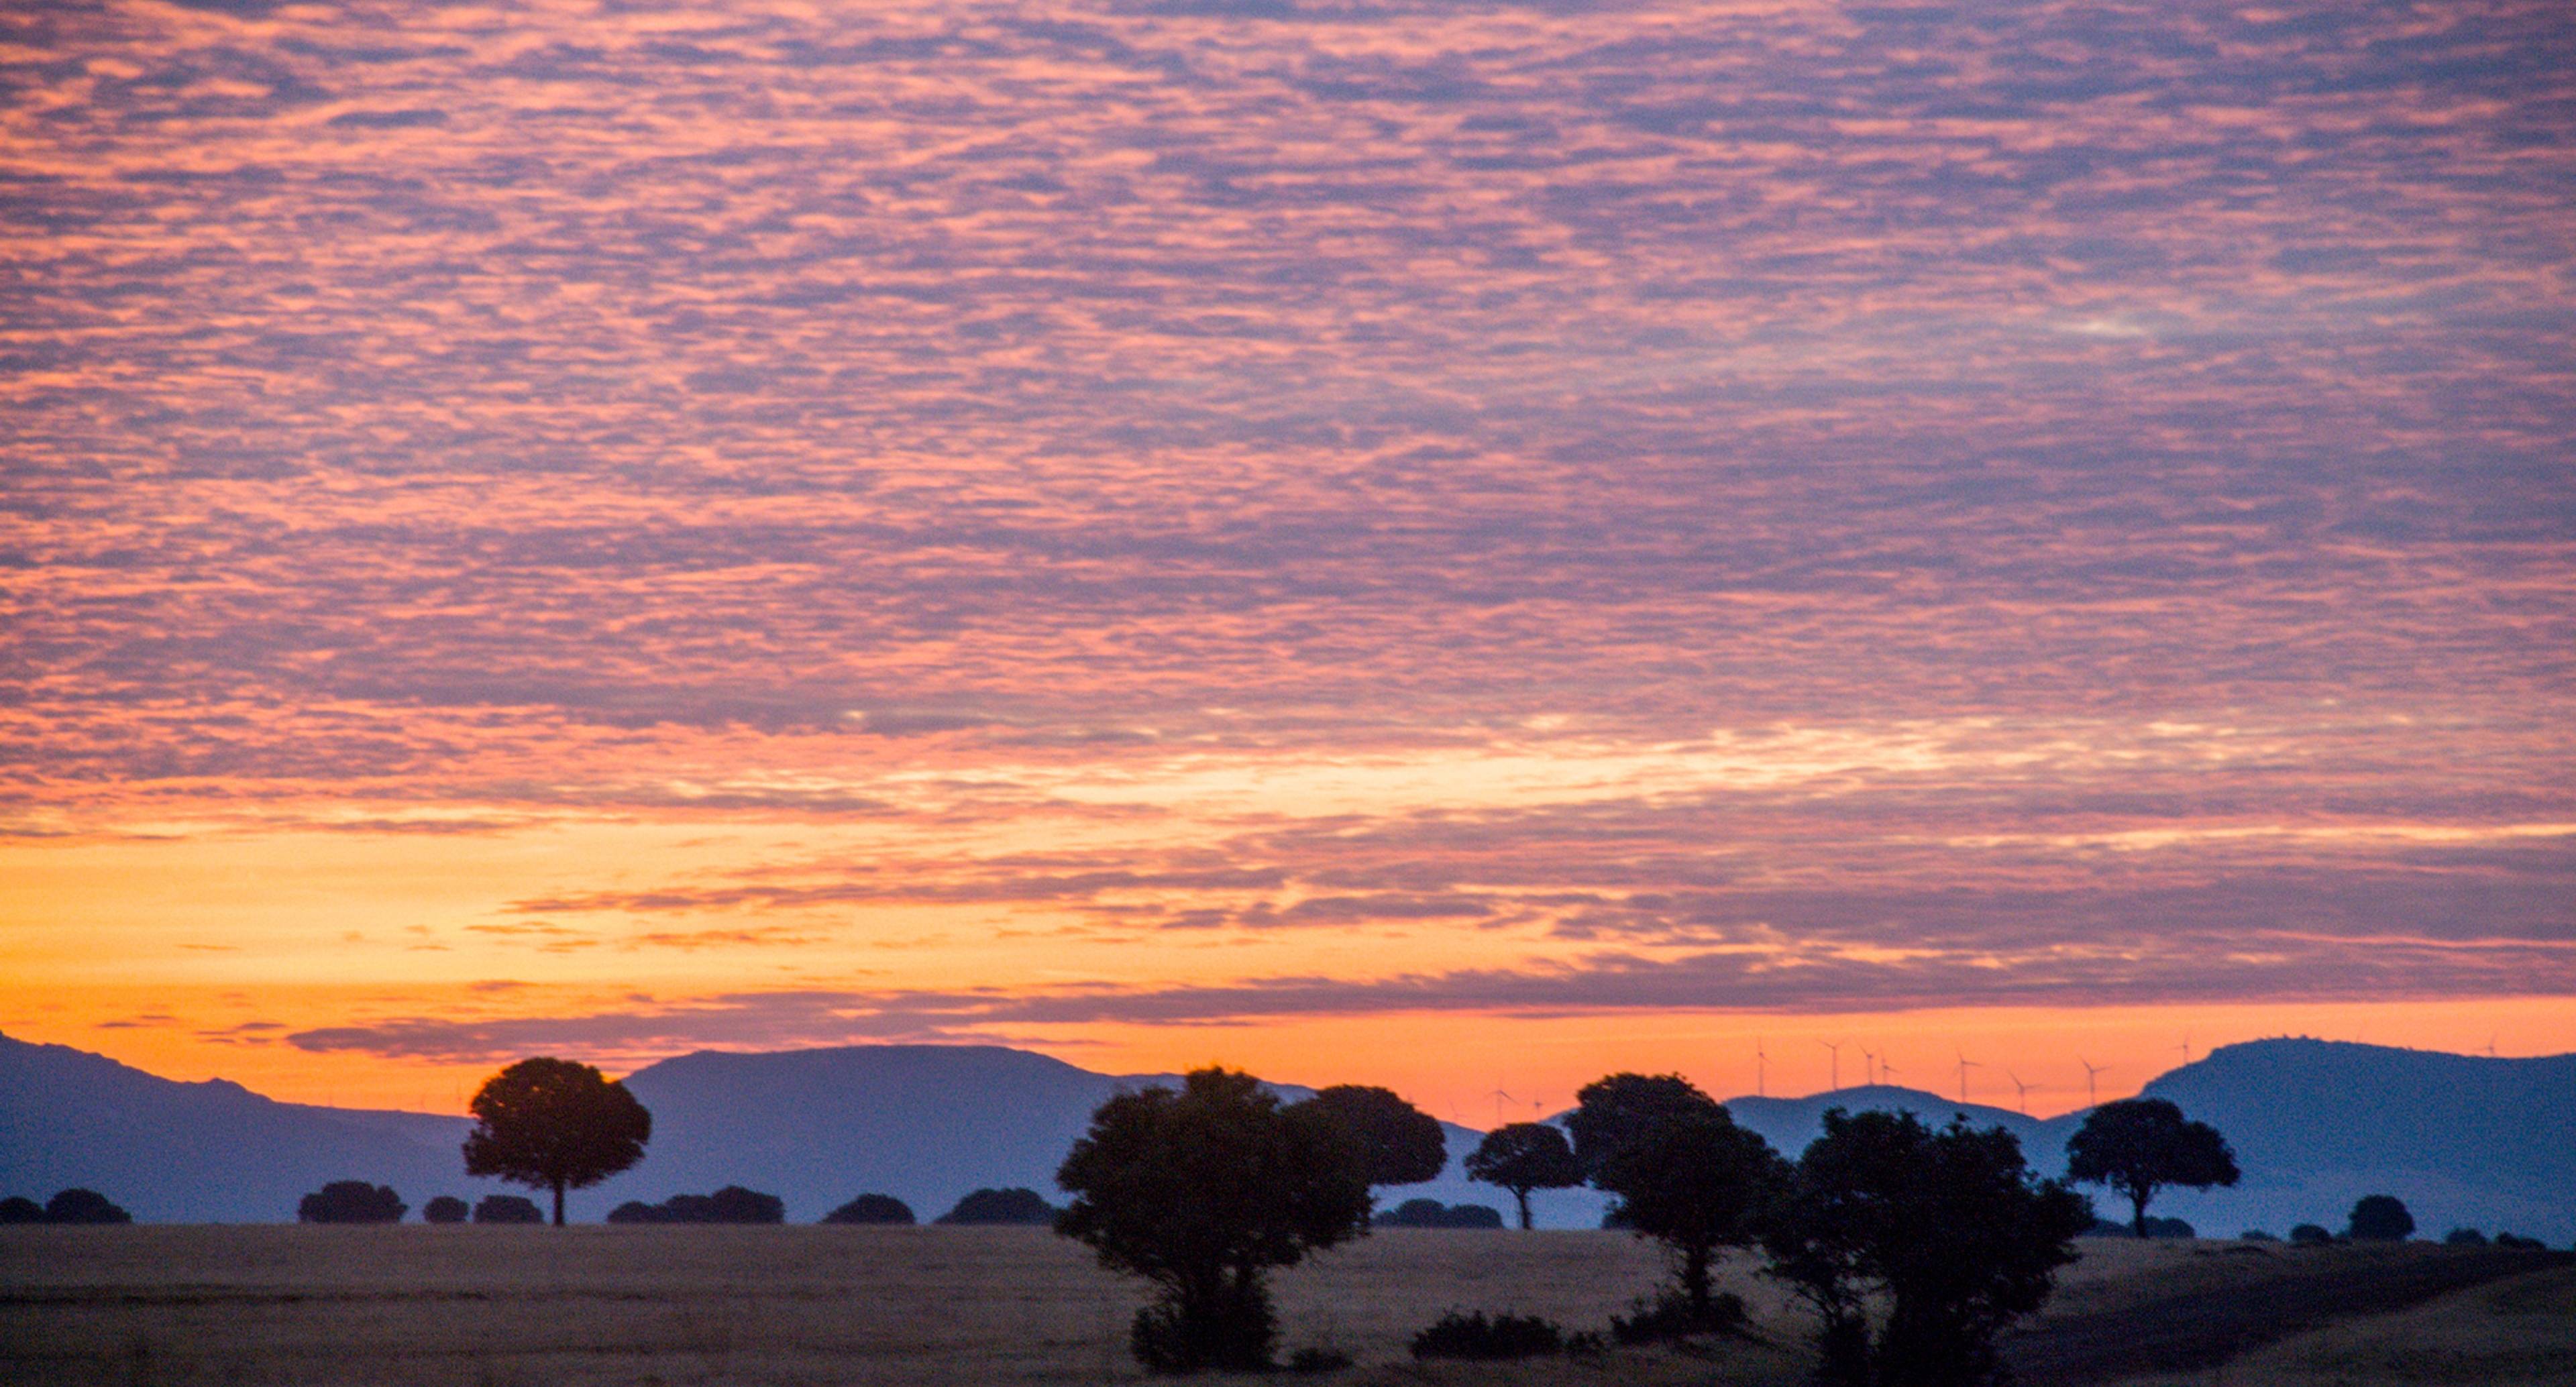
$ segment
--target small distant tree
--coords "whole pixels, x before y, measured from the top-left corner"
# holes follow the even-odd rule
[[[2472,1227],[2463,1226],[2452,1229],[2444,1238],[2444,1244],[2454,1246],[2488,1246],[2488,1239],[2482,1231]]]
[[[2311,1223],[2300,1223],[2291,1228],[2288,1239],[2293,1245],[2308,1246],[2326,1245],[2333,1243],[2333,1235],[2322,1226]]]
[[[1599,1079],[1579,1090],[1577,1107],[1564,1120],[1575,1154],[1587,1177],[1594,1179],[1622,1147],[1640,1140],[1673,1121],[1703,1117],[1722,1110],[1721,1105],[1680,1075],[1651,1076],[1625,1072]]]
[[[44,1222],[45,1217],[45,1207],[26,1197],[13,1195],[0,1199],[0,1225],[32,1224]]]
[[[1447,1163],[1446,1138],[1439,1121],[1383,1087],[1343,1085],[1324,1089],[1311,1100],[1321,1111],[1341,1121],[1358,1147],[1371,1186],[1419,1184],[1438,1178]]]
[[[470,1217],[470,1206],[462,1199],[453,1196],[443,1195],[431,1198],[422,1208],[422,1217],[425,1222],[433,1224],[462,1224]]]
[[[131,1214],[99,1193],[85,1188],[73,1187],[57,1192],[45,1206],[43,1222],[54,1224],[97,1225],[121,1225],[133,1222]]]
[[[553,1058],[532,1058],[509,1066],[480,1087],[469,1107],[477,1123],[462,1147],[467,1175],[493,1177],[553,1192],[553,1223],[563,1227],[565,1190],[588,1187],[639,1162],[653,1130],[649,1112],[619,1083],[608,1080],[596,1067]]]
[[[1722,1106],[1711,1104],[1707,1112],[1679,1114],[1625,1140],[1605,1158],[1592,1180],[1596,1186],[1616,1196],[1625,1224],[1636,1234],[1663,1242],[1672,1256],[1692,1324],[1717,1327],[1711,1291],[1711,1268],[1720,1249],[1751,1244],[1787,1184],[1787,1165],[1760,1135],[1735,1124]]]
[[[1020,1186],[1001,1189],[981,1188],[964,1195],[951,1210],[934,1220],[935,1225],[1043,1225],[1055,1222],[1058,1211],[1035,1191]]]
[[[1368,1172],[1340,1120],[1311,1102],[1284,1107],[1250,1075],[1211,1067],[1188,1074],[1179,1090],[1156,1087],[1114,1097],[1100,1107],[1058,1171],[1058,1183],[1075,1197],[1055,1222],[1058,1233],[1089,1244],[1105,1267],[1147,1278],[1160,1293],[1136,1318],[1130,1342],[1139,1360],[1156,1371],[1267,1368],[1277,1332],[1264,1274],[1367,1232],[1370,1203]]]
[[[2403,1241],[2415,1231],[2416,1224],[2406,1206],[2397,1197],[2374,1193],[2357,1201],[2349,1216],[2348,1236],[2355,1241]]]
[[[398,1223],[409,1208],[391,1187],[372,1185],[362,1180],[330,1181],[319,1191],[302,1196],[297,1209],[298,1221],[306,1223],[355,1224]]]
[[[1477,1204],[1444,1205],[1435,1198],[1417,1198],[1404,1201],[1393,1209],[1376,1215],[1371,1226],[1382,1228],[1446,1229],[1500,1229],[1504,1225],[1499,1211],[1489,1206]]]
[[[839,1225],[912,1225],[916,1223],[915,1212],[904,1201],[889,1195],[874,1193],[860,1195],[826,1215],[822,1223]]]
[[[1520,1229],[1527,1230],[1533,1226],[1529,1197],[1532,1190],[1568,1188],[1581,1184],[1585,1178],[1584,1169],[1562,1131],[1551,1124],[1518,1122],[1491,1130],[1464,1162],[1464,1171],[1469,1179],[1503,1188],[1516,1198]]]
[[[1796,1164],[1791,1191],[1763,1235],[1773,1276],[1787,1282],[1821,1314],[1819,1382],[1838,1387],[1960,1387],[1989,1380],[1996,1372],[1995,1340],[2013,1321],[2038,1309],[2053,1287],[2055,1269],[2076,1258],[2071,1240],[2093,1221],[2089,1202],[2061,1182],[2037,1180],[2024,1163],[2017,1139],[2002,1129],[1973,1130],[1962,1120],[1936,1131],[1911,1114],[1833,1110],[1824,1115],[1825,1131]],[[1875,1297],[1888,1305],[1884,1329],[1872,1345],[1866,1308]]]
[[[2094,1109],[2068,1144],[2070,1180],[2107,1185],[2133,1203],[2132,1230],[2140,1239],[2150,1236],[2145,1209],[2156,1191],[2165,1186],[2200,1188],[2235,1185],[2240,1177],[2231,1149],[2219,1132],[2208,1124],[2186,1120],[2178,1107],[2166,1099],[2144,1098],[2112,1102]]]
[[[522,1196],[497,1194],[484,1197],[474,1207],[472,1217],[474,1224],[515,1225],[539,1225],[545,1223],[545,1215],[534,1202]]]

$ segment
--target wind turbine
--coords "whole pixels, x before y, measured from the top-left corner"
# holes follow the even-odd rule
[[[2106,1071],[2113,1066],[2096,1066],[2079,1056],[2079,1062],[2086,1071],[2088,1091],[2088,1107],[2098,1106],[2098,1095],[2095,1082],[2097,1074]]]
[[[2191,1045],[2186,1032],[2182,1042],[2178,1048],[2182,1056],[2183,1064],[2187,1067],[2191,1062]]]
[[[2028,1116],[2027,1103],[2027,1094],[2029,1085],[2018,1079],[2017,1074],[2007,1069],[2007,1076],[2016,1088],[2018,1097],[2017,1102],[2018,1109],[2023,1115]]]
[[[1767,1096],[1767,1059],[1762,1040],[1757,1036],[1756,1048],[1757,1066],[1757,1097]]]
[[[1967,1091],[1967,1071],[1972,1068],[1986,1067],[1980,1063],[1968,1061],[1964,1058],[1964,1053],[1961,1049],[1958,1053],[1957,1065],[1959,1073],[1960,1093],[1960,1101],[1963,1105],[1968,1102]]]
[[[1491,1094],[1496,1103],[1496,1127],[1504,1126],[1503,1105],[1507,1102],[1517,1103],[1518,1100],[1500,1087],[1499,1082]]]
[[[1886,1052],[1882,1052],[1879,1064],[1879,1072],[1883,1083],[1888,1081],[1898,1070],[1886,1057]]]
[[[1820,1040],[1818,1043],[1828,1049],[1831,1055],[1831,1063],[1832,1083],[1830,1091],[1839,1092],[1839,1050],[1844,1042],[1825,1042]]]
[[[1875,1068],[1877,1057],[1876,1053],[1863,1047],[1862,1052],[1864,1059],[1864,1079],[1865,1085],[1874,1085],[1877,1081],[1875,1077]]]

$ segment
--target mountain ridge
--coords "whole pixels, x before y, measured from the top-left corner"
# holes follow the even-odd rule
[[[972,1187],[1023,1185],[1053,1196],[1052,1172],[1100,1102],[1120,1091],[1178,1081],[1174,1074],[1101,1074],[1050,1056],[998,1045],[863,1045],[786,1051],[694,1051],[638,1068],[623,1080],[656,1115],[656,1138],[641,1166],[575,1196],[576,1217],[595,1219],[619,1202],[743,1184],[783,1195],[792,1220],[810,1221],[858,1192],[894,1193],[927,1220]],[[2236,1190],[2165,1192],[2154,1208],[2214,1234],[2339,1220],[2360,1193],[2397,1193],[2431,1235],[2457,1223],[2568,1240],[2576,1231],[2576,1055],[2503,1059],[2284,1037],[2223,1047],[2144,1086],[2229,1135],[2248,1177]],[[302,1193],[341,1177],[391,1184],[416,1206],[440,1192],[474,1197],[510,1187],[465,1179],[457,1151],[470,1121],[446,1115],[280,1103],[227,1080],[169,1081],[77,1048],[0,1038],[0,1192],[42,1196],[73,1183],[103,1189],[147,1221],[284,1221]],[[1795,1097],[1739,1096],[1725,1100],[1737,1120],[1792,1157],[1815,1137],[1827,1108],[1905,1110],[1940,1125],[1957,1115],[2015,1133],[2036,1170],[2056,1174],[2084,1110],[2045,1118],[1892,1085],[1867,1085]],[[1507,1193],[1464,1180],[1458,1164],[1482,1133],[1444,1121],[1451,1165],[1437,1181],[1380,1191],[1382,1206],[1417,1197],[1505,1206]],[[1592,1226],[1605,1204],[1596,1191],[1541,1192],[1533,1201],[1545,1226]],[[1292,1101],[1314,1090],[1270,1084]]]

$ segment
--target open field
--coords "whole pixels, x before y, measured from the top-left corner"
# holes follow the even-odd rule
[[[12,1228],[0,1234],[0,1382],[85,1384],[276,1383],[427,1384],[890,1384],[1083,1383],[1137,1379],[1123,1342],[1141,1287],[1096,1269],[1082,1249],[1039,1230],[919,1228],[428,1228],[271,1227]],[[2077,1356],[2073,1380],[2108,1381],[2099,1347],[2147,1324],[2175,1332],[2175,1308],[2225,1302],[2259,1309],[2233,1324],[2230,1350],[2297,1333],[2253,1354],[2280,1383],[2536,1381],[2576,1331],[2567,1270],[2528,1272],[2528,1262],[2472,1264],[2441,1248],[2320,1249],[2088,1240],[2059,1297],[2023,1346]],[[1654,1285],[1662,1266],[1652,1247],[1613,1232],[1490,1233],[1389,1230],[1279,1277],[1286,1347],[1330,1346],[1359,1360],[1346,1382],[1798,1383],[1804,1374],[1801,1320],[1778,1289],[1733,1266],[1725,1282],[1750,1302],[1760,1343],[1728,1344],[1704,1356],[1622,1350],[1600,1360],[1417,1370],[1403,1350],[1412,1332],[1448,1309],[1513,1310],[1593,1329]],[[2353,1321],[2313,1333],[2298,1305],[2338,1286],[2345,1310],[2385,1308],[2352,1288],[2401,1283],[2425,1294],[2510,1272],[2513,1276],[2386,1319]],[[2416,1373],[2442,1357],[2446,1333],[2483,1344],[2489,1372],[2473,1379]],[[2377,1367],[2301,1377],[2302,1364],[2353,1362]]]

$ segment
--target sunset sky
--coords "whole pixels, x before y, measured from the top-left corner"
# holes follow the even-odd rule
[[[2576,1051],[2576,25],[2563,2],[1458,4],[1387,0],[462,5],[36,2],[0,20],[0,1031],[300,1101],[452,1110],[500,1063],[550,1053],[625,1070],[682,1051],[913,1040],[1007,1042],[1116,1072],[1224,1061],[1288,1082],[1376,1082],[1479,1126],[1615,1068],[1674,1070],[1733,1093],[1811,1091],[1890,1063],[1912,1084],[2051,1112],[2123,1092],[2215,1044],[2286,1032],[2509,1055]]]

